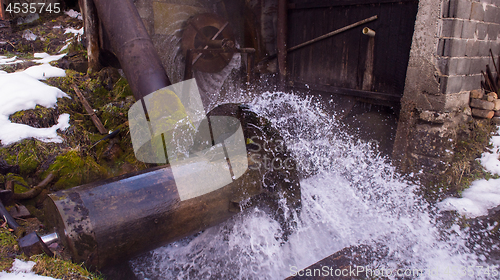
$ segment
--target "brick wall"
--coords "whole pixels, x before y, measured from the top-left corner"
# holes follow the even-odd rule
[[[481,70],[485,71],[487,63],[494,73],[495,69],[490,57],[490,48],[497,59],[500,54],[500,0],[420,0],[418,10],[403,97],[401,101],[401,112],[394,146],[393,159],[406,172],[423,170],[429,180],[446,172],[454,156],[454,144],[457,139],[457,134],[472,117],[469,105],[469,91],[481,87]]]
[[[437,67],[438,67],[442,93],[456,93],[462,91],[469,91],[480,87],[480,83],[482,79],[481,70],[485,70],[486,64],[490,64],[492,71],[495,69],[491,60],[489,50],[491,49],[496,59],[500,52],[500,44],[498,40],[498,36],[500,31],[500,0],[483,0],[479,1],[463,0],[448,0],[443,2],[441,17],[439,20],[439,40],[437,52]]]

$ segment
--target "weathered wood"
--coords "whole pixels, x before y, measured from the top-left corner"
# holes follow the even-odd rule
[[[368,41],[367,50],[366,49],[367,55],[366,53],[365,68],[364,75],[362,85],[362,90],[364,90],[368,91],[372,90],[373,84],[373,73],[374,59],[375,37],[370,37]]]
[[[418,3],[418,0],[339,0],[335,1],[327,0],[321,0],[317,1],[308,1],[304,3],[292,3],[288,5],[288,9],[305,9],[322,8],[326,8],[342,6],[368,5],[373,4],[399,4],[407,2],[414,3]]]
[[[471,98],[482,99],[484,95],[484,90],[480,89],[475,89],[477,90],[473,90],[470,92],[470,96]]]
[[[493,110],[495,106],[496,105],[492,102],[485,100],[478,99],[472,98],[470,102],[470,105],[471,107],[485,110]]]
[[[488,97],[492,97],[493,99],[497,99],[498,97],[497,93],[493,92],[489,92],[487,95]]]
[[[492,102],[494,103],[494,107],[493,110],[498,111],[500,110],[500,99],[496,99]]]
[[[288,18],[287,13],[287,0],[278,0],[277,31],[277,45],[278,67],[278,87],[280,90],[284,90],[286,81],[287,73],[287,69],[286,65],[287,59],[287,32],[288,28],[287,21]]]
[[[376,44],[373,55],[373,82],[371,92],[394,94],[401,98],[403,94],[414,25],[418,6],[416,1],[403,1],[396,3],[374,3],[370,5],[360,1],[359,5],[341,5],[334,8],[295,9],[289,10],[289,34],[288,45],[294,46],[313,39],[317,37],[357,21],[377,15],[377,20],[344,32],[335,36],[317,42],[307,47],[288,53],[288,80],[293,82],[294,86],[298,83],[330,86],[352,90],[367,89],[367,85],[363,86],[366,65],[367,53],[366,48],[369,39],[361,31],[365,26],[377,31]],[[325,5],[336,5],[338,1],[324,1]],[[372,100],[376,100],[380,96],[375,93],[372,97],[364,96]],[[301,1],[301,4],[309,4],[314,1]]]
[[[81,9],[84,22],[84,31],[87,42],[88,67],[91,72],[95,72],[99,71],[102,67],[99,61],[99,25],[99,21],[96,9],[93,0],[79,0],[80,9]]]
[[[400,97],[399,95],[380,92],[375,92],[344,88],[334,87],[336,86],[313,84],[307,84],[295,82],[293,85],[294,88],[305,90],[325,92],[326,93],[330,93],[346,95],[356,97],[370,99],[370,98],[387,101],[387,102],[395,105],[399,103]]]
[[[495,112],[490,110],[486,110],[474,108],[472,108],[472,116],[478,117],[481,118],[490,119],[494,117]]]
[[[0,20],[6,20],[6,14],[4,8],[4,6],[5,0],[0,0]]]
[[[90,116],[94,124],[97,128],[101,134],[107,134],[108,132],[100,120],[97,116],[94,111],[85,98],[79,89],[75,86],[73,86],[73,88],[75,92],[76,93],[85,109]]]
[[[15,219],[19,219],[20,218],[22,219],[31,217],[31,214],[27,208],[23,205],[16,205],[10,209],[9,212],[11,216]]]
[[[53,180],[55,176],[54,175],[52,171],[47,177],[36,186],[32,189],[23,193],[13,193],[12,199],[17,200],[22,200],[31,199],[35,197],[41,193],[43,189],[47,187],[49,183]]]

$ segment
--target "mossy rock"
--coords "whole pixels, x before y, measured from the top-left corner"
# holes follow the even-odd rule
[[[4,158],[9,164],[14,165],[19,165],[21,175],[25,177],[32,175],[43,162],[48,158],[50,154],[57,153],[59,149],[58,145],[54,143],[46,143],[33,139],[25,139],[21,141],[12,145],[5,149],[2,153],[10,155]]]
[[[29,185],[25,180],[23,177],[10,173],[6,175],[6,180],[11,181],[13,181],[14,185],[14,193],[23,193],[29,190]]]
[[[12,123],[16,123],[25,124],[37,128],[47,128],[52,126],[56,124],[59,116],[58,108],[48,108],[37,105],[34,109],[19,111],[9,117]]]
[[[108,173],[106,169],[100,165],[89,155],[83,156],[76,150],[69,150],[67,153],[57,156],[54,162],[44,173],[43,177],[47,176],[49,172],[55,172],[57,175],[57,180],[53,186],[58,190],[66,189],[98,180],[106,178]]]

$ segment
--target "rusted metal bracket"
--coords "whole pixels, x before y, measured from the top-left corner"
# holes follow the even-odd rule
[[[193,63],[188,63],[191,61],[194,54],[198,54],[198,58],[199,57],[204,54],[216,55],[224,53],[243,53],[247,54],[247,83],[250,84],[253,78],[254,59],[256,50],[253,48],[223,48],[213,49],[206,48],[202,49],[188,49],[186,53],[186,58],[184,80],[187,80],[193,78]]]

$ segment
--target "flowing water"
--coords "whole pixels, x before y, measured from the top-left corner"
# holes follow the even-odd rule
[[[499,279],[490,265],[487,272],[476,267],[485,264],[486,258],[472,252],[465,246],[468,235],[455,225],[445,229],[436,222],[437,211],[414,193],[419,186],[397,174],[387,158],[380,155],[373,144],[357,140],[343,132],[345,128],[332,116],[326,114],[310,99],[283,93],[266,93],[250,102],[253,110],[270,119],[283,136],[297,161],[300,174],[305,178],[301,180],[302,206],[300,213],[291,212],[296,215],[297,227],[285,242],[279,223],[271,218],[263,209],[256,208],[243,212],[222,224],[206,230],[198,234],[153,251],[132,261],[133,270],[140,279],[282,279],[348,246],[366,244],[373,247],[380,255],[368,267],[372,269],[379,269],[378,273],[407,269],[424,271],[420,279]],[[407,274],[407,279],[413,279],[417,276]],[[397,278],[393,272],[389,279]]]

